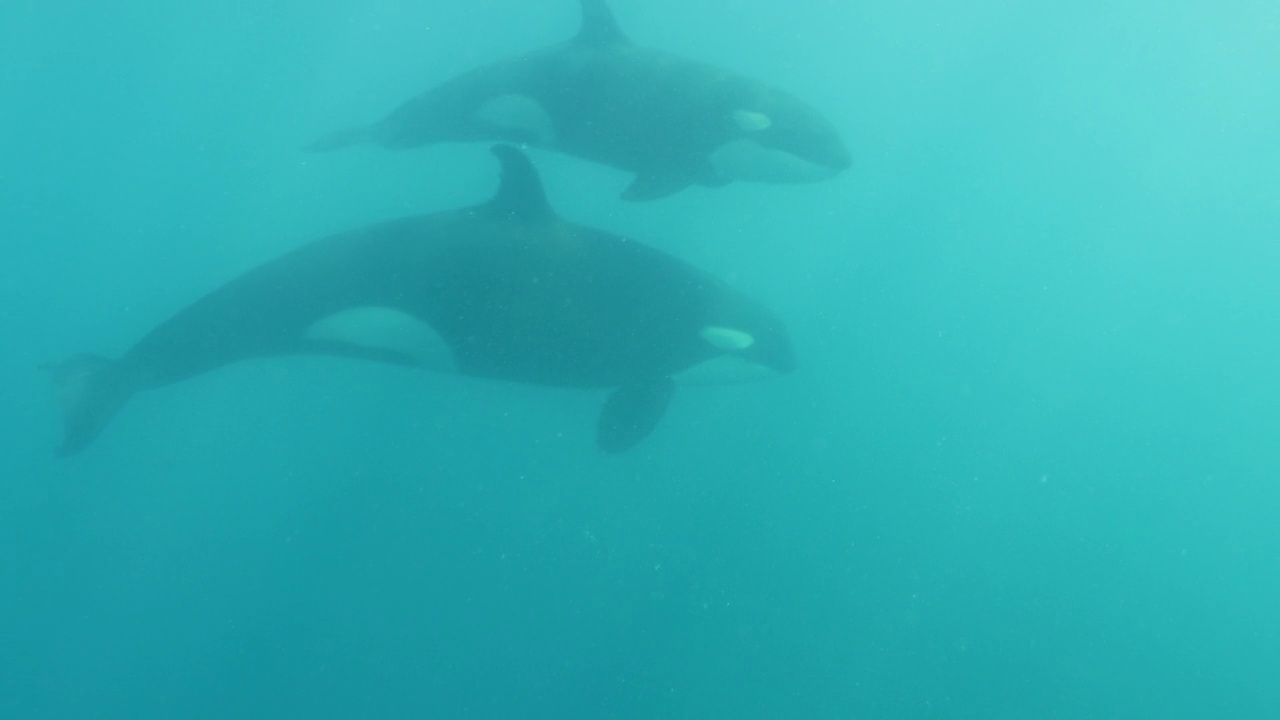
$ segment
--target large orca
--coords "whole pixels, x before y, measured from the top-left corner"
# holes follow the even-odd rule
[[[633,240],[564,221],[548,205],[538,174],[525,156],[511,146],[497,146],[503,177],[492,200],[471,208],[403,218],[317,240],[244,273],[161,323],[117,361],[82,354],[50,367],[64,412],[65,437],[59,453],[72,454],[90,443],[131,396],[246,359],[307,353],[363,358],[487,378],[555,386],[613,388],[598,419],[597,444],[607,452],[621,452],[647,436],[664,413],[677,381],[704,375],[760,376],[792,369],[792,349],[781,322],[765,308],[695,267]]]
[[[369,141],[393,149],[447,141],[504,141],[545,147],[636,173],[622,197],[631,200],[650,200],[672,194],[690,185],[720,186],[736,180],[782,183],[827,179],[850,165],[850,155],[834,128],[821,114],[788,93],[719,68],[632,44],[623,36],[604,0],[582,0],[583,19],[580,33],[568,42],[482,67],[451,80],[412,99],[375,124],[338,131],[308,146],[317,152]]]

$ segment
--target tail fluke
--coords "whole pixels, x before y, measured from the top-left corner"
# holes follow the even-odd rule
[[[374,133],[372,126],[360,126],[340,130],[330,133],[303,148],[304,152],[326,152],[372,141]]]
[[[55,385],[58,400],[63,410],[64,426],[64,440],[56,452],[60,456],[69,456],[83,449],[98,435],[135,391],[135,386],[122,371],[119,363],[90,354],[80,354],[63,361],[42,366],[50,375]]]

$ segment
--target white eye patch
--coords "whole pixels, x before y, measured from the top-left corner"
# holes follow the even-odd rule
[[[727,352],[741,350],[751,347],[755,342],[755,338],[749,333],[731,328],[719,326],[705,326],[699,332],[700,336],[709,344],[716,348]]]
[[[733,112],[732,116],[734,121],[738,128],[745,132],[756,132],[767,129],[772,126],[772,119],[766,114],[754,111],[740,109]]]

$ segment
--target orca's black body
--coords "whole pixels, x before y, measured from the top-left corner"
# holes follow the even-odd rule
[[[561,220],[547,202],[535,170],[522,153],[508,146],[494,148],[504,167],[501,185],[492,201],[472,208],[404,218],[317,240],[247,272],[164,321],[116,362],[82,354],[51,368],[66,415],[65,455],[89,444],[133,393],[183,380],[233,362],[261,357],[309,353],[357,357],[519,382],[558,386],[617,388],[602,413],[598,441],[605,450],[621,451],[643,438],[660,419],[679,374],[712,361],[735,360],[785,373],[794,361],[781,323],[761,306],[686,263],[634,241]]]
[[[806,182],[829,178],[850,165],[849,153],[833,127],[820,113],[784,91],[716,67],[632,44],[622,34],[603,0],[582,0],[583,20],[579,35],[565,43],[475,69],[413,98],[376,124],[334,132],[309,147],[318,152],[368,142],[395,149],[440,142],[497,141],[533,144],[636,173],[636,179],[622,196],[633,201],[660,198],[690,185],[720,186],[736,180],[767,182]]]

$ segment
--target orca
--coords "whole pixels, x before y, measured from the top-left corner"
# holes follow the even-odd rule
[[[523,152],[502,144],[492,149],[503,167],[498,190],[491,200],[473,207],[397,219],[315,240],[236,277],[160,323],[117,360],[84,354],[48,366],[63,410],[64,438],[58,454],[70,455],[86,447],[135,393],[170,385],[239,361],[276,356],[314,354],[360,358],[476,377],[550,386],[611,389],[597,425],[597,445],[610,454],[627,450],[649,434],[663,415],[678,384],[710,372],[721,378],[772,375],[792,370],[795,358],[785,329],[774,313],[700,269],[637,241],[563,220],[548,203],[538,174]]]
[[[633,44],[624,36],[604,0],[582,0],[581,31],[569,41],[475,69],[412,98],[375,124],[336,131],[306,147],[312,151],[326,151],[364,142],[398,150],[440,142],[501,141],[554,150],[634,173],[636,177],[621,197],[635,202],[662,198],[691,185],[718,187],[736,181],[787,183],[818,181],[834,176],[851,165],[850,154],[833,125],[817,111],[787,92],[717,67]]]

